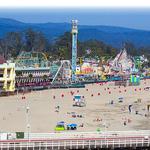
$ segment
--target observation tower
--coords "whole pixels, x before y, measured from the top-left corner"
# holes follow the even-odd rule
[[[72,20],[72,81],[76,81],[76,73],[75,75],[76,71],[76,66],[77,52],[77,37],[78,31],[77,26],[78,20]]]

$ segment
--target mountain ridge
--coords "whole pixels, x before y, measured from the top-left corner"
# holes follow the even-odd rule
[[[118,48],[122,47],[123,42],[132,42],[136,47],[149,46],[150,46],[150,31],[147,30],[135,29],[123,27],[103,25],[78,25],[79,32],[78,36],[79,40],[84,41],[88,40],[93,39],[99,40]],[[44,23],[26,23],[12,19],[6,18],[0,18],[0,38],[4,37],[7,32],[11,32],[13,31],[18,32],[22,32],[27,29],[30,28],[34,29],[35,31],[39,31],[43,33],[49,41],[53,41],[59,36],[64,34],[64,32],[71,32],[71,23],[65,23],[67,22],[59,23],[54,23],[50,22]]]

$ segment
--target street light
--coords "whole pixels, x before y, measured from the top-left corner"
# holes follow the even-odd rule
[[[106,140],[106,134],[107,136],[106,131],[106,124],[107,126],[106,122],[106,121],[103,123],[104,127],[105,139],[105,145],[107,143]]]
[[[29,110],[30,110],[30,107],[29,106],[26,107],[26,123],[27,123],[27,126],[26,126],[27,127],[28,139],[29,140],[30,124],[29,124]],[[28,104],[29,105],[29,104]]]
[[[28,137],[28,142],[30,139],[30,135],[29,137],[30,129],[30,124],[27,124]]]

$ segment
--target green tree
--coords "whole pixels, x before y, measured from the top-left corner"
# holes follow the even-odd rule
[[[69,32],[65,32],[64,35],[61,36],[57,39],[55,45],[54,43],[54,48],[55,46],[57,50],[56,50],[59,56],[64,58],[65,59],[71,59],[71,52],[72,44],[71,33]]]
[[[124,46],[129,54],[132,56],[138,55],[137,49],[135,47],[133,43],[129,42],[125,42],[125,46]]]
[[[29,29],[25,32],[25,41],[26,39],[25,43],[25,47],[23,47],[27,50],[25,51],[36,51],[41,52],[47,49],[48,45],[48,41],[45,37],[41,32],[37,32],[33,30],[31,28]]]
[[[17,32],[8,32],[5,36],[1,41],[0,44],[0,48],[2,48],[4,52],[5,58],[9,59],[8,58],[9,56],[12,57],[14,57],[19,54],[21,47],[23,43],[22,41],[22,37],[21,33]]]

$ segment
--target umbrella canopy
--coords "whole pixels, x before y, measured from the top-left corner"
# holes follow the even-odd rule
[[[77,124],[68,124],[67,127],[77,127]]]
[[[62,121],[60,122],[58,122],[57,125],[62,126],[64,126],[64,123],[66,122]]]

